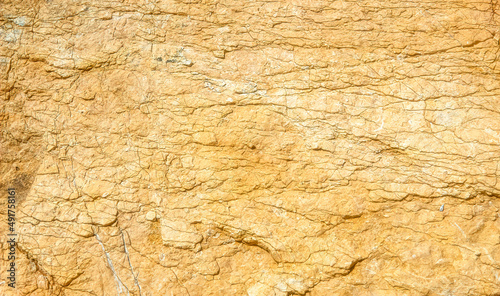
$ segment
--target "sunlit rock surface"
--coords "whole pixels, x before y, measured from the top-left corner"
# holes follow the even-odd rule
[[[498,1],[206,1],[170,0],[132,1],[0,0],[0,228],[2,253],[0,295],[151,295],[277,295],[500,295],[500,112],[500,18]],[[17,289],[8,288],[7,188],[16,187]]]

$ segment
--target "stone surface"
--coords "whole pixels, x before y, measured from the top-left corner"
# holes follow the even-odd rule
[[[500,155],[499,4],[495,1],[235,1],[185,0],[121,1],[5,0],[0,2],[0,247],[0,295],[352,295],[500,295]],[[7,287],[7,191],[17,188],[17,289]]]

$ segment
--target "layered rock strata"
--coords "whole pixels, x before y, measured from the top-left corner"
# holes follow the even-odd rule
[[[5,0],[0,3],[0,240],[2,252],[0,287],[1,295],[278,295],[500,295],[500,176],[499,6],[496,1],[237,1],[183,0],[121,1]],[[16,289],[8,288],[8,188],[16,189]]]

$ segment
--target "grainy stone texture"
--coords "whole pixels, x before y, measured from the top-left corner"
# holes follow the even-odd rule
[[[0,4],[0,171],[1,295],[278,295],[500,295],[500,182],[500,88],[499,71],[500,5],[491,0],[419,1],[258,1],[164,0],[140,1],[2,0]],[[6,287],[7,248],[6,189],[14,186],[18,191],[17,230],[19,235],[17,291]]]

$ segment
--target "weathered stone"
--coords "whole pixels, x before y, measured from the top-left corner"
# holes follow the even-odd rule
[[[163,241],[166,246],[170,246],[183,249],[200,249],[199,245],[204,237],[200,234],[195,232],[197,231],[187,223],[181,220],[179,221],[174,221],[167,219],[163,218],[161,221],[161,234]]]
[[[500,295],[500,181],[500,155],[499,4],[495,1],[286,1],[262,2],[157,0],[153,1],[37,1],[5,0],[0,5],[0,243],[0,295],[414,295]],[[6,278],[10,255],[7,188],[16,188],[17,289],[11,289]]]

